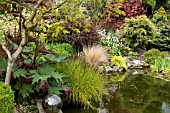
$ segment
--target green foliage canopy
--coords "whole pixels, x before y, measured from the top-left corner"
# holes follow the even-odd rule
[[[157,33],[157,29],[155,25],[144,15],[140,15],[142,16],[133,17],[129,19],[125,19],[125,23],[123,25],[121,31],[121,35],[123,39],[124,37],[125,42],[131,47],[133,48],[136,47],[142,48],[146,49],[150,42],[152,42],[155,37]]]

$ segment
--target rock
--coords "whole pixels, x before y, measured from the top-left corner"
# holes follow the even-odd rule
[[[137,52],[139,57],[142,58],[144,57],[144,52],[145,54],[146,50],[139,48],[137,48],[133,51],[136,52]]]
[[[149,64],[144,61],[145,62],[140,61],[142,62],[142,67],[150,68],[149,67],[151,66]]]
[[[110,66],[106,66],[105,68],[105,72],[108,73],[114,72],[113,71],[113,70]]]
[[[120,72],[124,70],[124,68],[116,66],[113,66],[112,70],[114,71],[112,72]]]
[[[141,65],[141,61],[137,59],[133,59],[132,62],[133,60],[132,64],[133,62],[133,67],[140,67]]]
[[[107,113],[107,110],[105,109],[98,108],[98,113]]]
[[[143,60],[136,58],[126,57],[125,60],[126,60],[126,64],[128,67],[129,68],[138,68],[149,67],[149,64],[148,64]]]

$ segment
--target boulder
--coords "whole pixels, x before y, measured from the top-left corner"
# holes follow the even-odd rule
[[[129,57],[125,57],[126,63],[126,64],[128,67],[129,68],[140,68],[149,67],[149,64],[148,64],[143,60],[136,58]]]

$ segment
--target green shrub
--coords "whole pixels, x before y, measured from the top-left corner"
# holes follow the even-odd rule
[[[152,19],[151,19],[153,23],[159,26],[164,22],[168,21],[167,20],[167,16],[164,16],[156,13],[156,14],[153,15]]]
[[[52,50],[58,55],[62,55],[60,54],[65,55],[72,55],[73,53],[73,49],[72,45],[71,45],[68,43],[54,43],[56,44],[52,43],[50,44],[46,44],[45,46],[47,50]]]
[[[111,65],[121,67],[125,69],[126,71],[128,67],[127,68],[126,61],[123,57],[119,56],[113,56],[111,59]]]
[[[105,82],[104,77],[102,77],[98,71],[96,71],[94,67],[88,67],[90,66],[86,64],[85,61],[82,61],[78,60],[76,61],[72,61],[61,64],[60,64],[56,66],[58,72],[63,73],[68,76],[70,82],[67,85],[74,91],[70,94],[69,98],[72,102],[78,105],[84,105],[84,107],[89,107],[93,109],[95,108],[92,104],[92,103],[94,100],[98,100],[104,93],[104,86]]]
[[[153,48],[160,49],[158,50],[165,51],[170,50],[170,44],[169,46],[170,41],[170,37],[169,39],[170,33],[170,29],[169,25],[170,27],[170,23],[169,21],[170,19],[168,19],[167,15],[162,15],[158,13],[156,13],[155,15],[154,13],[152,20],[158,27],[158,31],[156,31],[160,34],[158,36],[153,42],[150,46]]]
[[[145,15],[140,15],[142,16],[133,17],[129,19],[125,19],[125,22],[122,27],[121,34],[122,38],[124,38],[126,43],[131,47],[134,47],[145,48],[143,49],[147,48],[148,44],[150,44],[150,42],[152,42],[155,37],[156,33],[157,35],[156,30],[157,30],[155,26]]]
[[[168,57],[168,53],[164,52],[160,52],[160,51],[156,49],[152,49],[144,53],[144,60],[148,63],[154,65],[156,59],[160,58],[164,58]]]
[[[13,113],[14,111],[14,102],[13,104],[14,100],[14,94],[10,87],[10,86],[5,85],[3,82],[0,82],[0,113]]]

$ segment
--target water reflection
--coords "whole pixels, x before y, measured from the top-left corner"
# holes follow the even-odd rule
[[[112,92],[112,94],[109,99],[107,98],[103,98],[103,100],[99,102],[103,104],[102,106],[104,110],[108,112],[106,113],[170,113],[170,82],[166,82],[160,79],[158,79],[145,75],[132,75],[132,76],[125,77],[127,78],[122,82],[119,82],[119,83],[109,88],[115,90],[115,86],[116,87],[116,91]],[[97,111],[85,110],[79,108],[73,107],[70,108],[70,110],[68,106],[65,108],[63,108],[63,113],[97,113]]]

